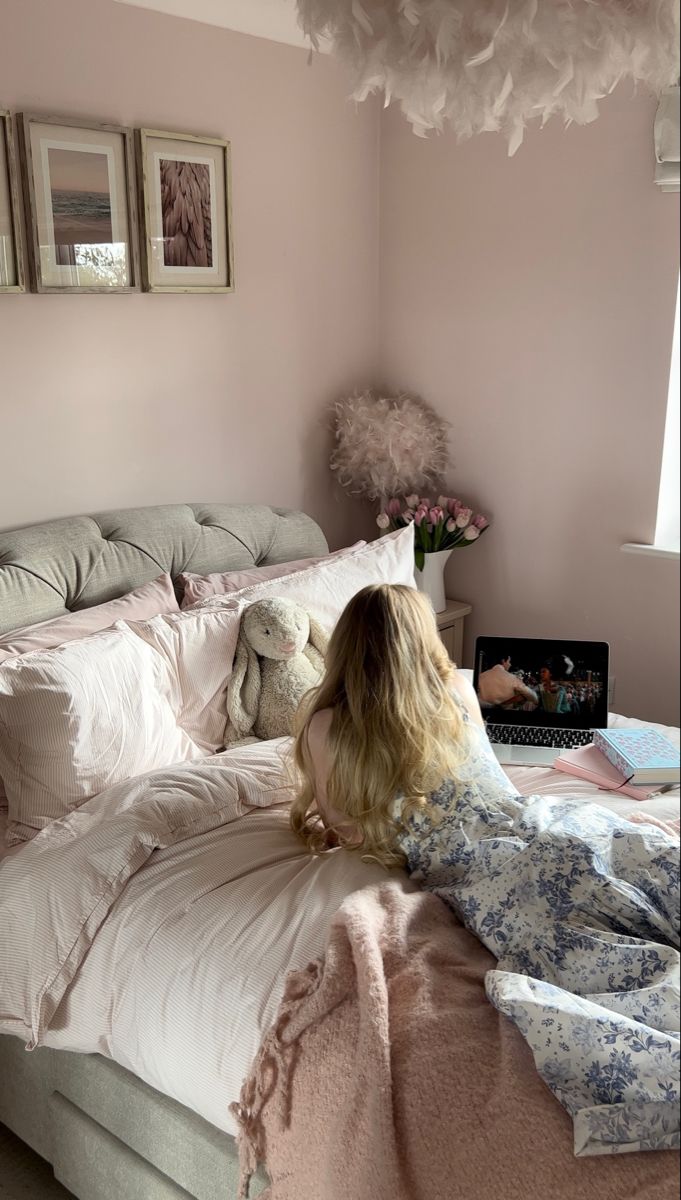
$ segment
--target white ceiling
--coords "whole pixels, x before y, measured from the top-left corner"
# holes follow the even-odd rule
[[[201,22],[292,45],[309,47],[298,25],[295,0],[116,0],[119,2]]]

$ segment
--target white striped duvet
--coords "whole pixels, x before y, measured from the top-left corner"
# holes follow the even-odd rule
[[[287,794],[279,788],[281,743],[270,742],[157,772],[110,790],[47,829],[0,866],[0,1031],[53,1047],[105,1054],[226,1131],[236,1132],[229,1110],[280,1001],[285,973],[322,954],[331,917],[349,893],[384,876],[382,870],[343,852],[313,860],[288,828]],[[78,931],[91,911],[89,934],[78,942]],[[188,837],[184,822],[206,830]],[[104,882],[114,875],[122,883],[119,891]],[[121,881],[131,864],[138,868],[126,884]],[[152,851],[154,839],[172,844]],[[35,914],[40,934],[33,940]],[[57,972],[56,985],[43,989]]]

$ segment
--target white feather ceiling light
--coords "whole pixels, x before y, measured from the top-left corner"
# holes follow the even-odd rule
[[[520,146],[527,122],[540,117],[542,125],[555,113],[568,122],[587,123],[598,117],[597,103],[625,77],[642,82],[658,93],[677,82],[679,71],[679,0],[297,0],[300,24],[314,47],[328,37],[333,52],[349,64],[355,74],[353,97],[361,101],[373,92],[383,91],[386,105],[394,98],[419,136],[450,124],[460,140],[485,131],[500,131],[506,136],[510,155]]]

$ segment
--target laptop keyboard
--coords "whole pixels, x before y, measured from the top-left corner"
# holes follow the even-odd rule
[[[589,744],[593,741],[592,730],[570,730],[548,727],[513,726],[507,725],[486,724],[486,730],[491,742],[509,745],[543,746],[564,749],[570,749]]]

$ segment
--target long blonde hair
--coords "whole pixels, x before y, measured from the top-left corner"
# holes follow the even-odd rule
[[[430,602],[416,590],[402,585],[377,585],[364,588],[347,604],[330,639],[326,657],[326,673],[320,685],[305,696],[297,716],[293,756],[297,779],[297,794],[291,806],[291,825],[314,853],[327,847],[326,832],[315,806],[314,772],[308,744],[308,726],[314,714],[324,709],[333,709],[328,741],[330,767],[327,785],[328,803],[362,834],[361,842],[351,841],[336,829],[337,841],[389,867],[405,861],[395,844],[396,825],[418,806],[426,806],[428,795],[456,773],[467,753],[467,734],[460,707],[453,698],[450,687],[454,668],[440,640]],[[402,800],[401,818],[398,808],[396,824],[395,800]]]

